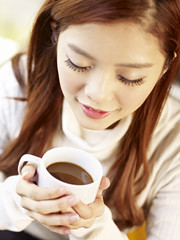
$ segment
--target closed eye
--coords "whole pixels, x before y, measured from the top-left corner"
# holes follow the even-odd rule
[[[79,66],[75,64],[68,58],[69,59],[65,60],[65,62],[67,66],[68,67],[74,71],[83,72],[85,72],[91,70],[92,67],[91,66],[87,66],[85,67]],[[143,78],[136,79],[134,80],[130,80],[126,78],[121,75],[117,75],[117,77],[119,80],[125,84],[130,86],[139,85],[143,84]]]
[[[134,80],[130,80],[120,75],[118,75],[117,78],[122,82],[125,84],[130,86],[139,85],[143,84],[143,78],[136,79]]]
[[[74,71],[83,72],[88,71],[93,67],[89,66],[83,67],[75,65],[69,58],[66,60],[65,61],[66,65],[71,69]]]

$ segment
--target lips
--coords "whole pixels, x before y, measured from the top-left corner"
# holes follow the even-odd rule
[[[106,117],[112,112],[108,111],[102,111],[98,109],[95,109],[85,105],[81,104],[82,109],[85,114],[86,115],[91,118],[97,119],[101,119]]]

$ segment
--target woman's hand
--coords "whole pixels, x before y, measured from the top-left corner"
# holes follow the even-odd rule
[[[99,217],[103,215],[105,206],[104,204],[103,197],[102,195],[104,190],[108,188],[110,186],[110,182],[108,178],[106,177],[102,177],[102,178],[95,201],[92,203],[87,205],[80,201],[72,207],[79,216],[80,217],[79,220],[75,223],[76,227],[74,228],[78,228],[82,227],[87,228],[91,227],[97,217]]]
[[[28,164],[23,167],[22,172],[22,176],[19,181],[17,185],[17,192],[21,197],[21,202],[22,206],[26,209],[29,216],[42,224],[52,231],[56,232],[63,235],[70,234],[71,229],[77,229],[81,227],[89,228],[94,222],[96,218],[102,215],[104,210],[104,205],[102,195],[103,190],[109,187],[109,181],[107,177],[103,177],[94,203],[87,205],[79,201],[77,197],[68,192],[67,192],[65,188],[60,186],[51,188],[45,188],[39,187],[30,179],[34,179],[36,173],[36,169],[35,165]]]

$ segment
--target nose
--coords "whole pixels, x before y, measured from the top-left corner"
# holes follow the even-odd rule
[[[84,88],[84,94],[93,101],[97,103],[99,103],[103,101],[109,101],[113,99],[114,91],[114,83],[113,81],[114,77],[112,73],[107,71],[105,72],[99,71],[98,73],[97,71],[92,74],[91,74],[87,80],[86,84]]]

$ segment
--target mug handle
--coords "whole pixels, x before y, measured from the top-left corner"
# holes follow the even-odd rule
[[[22,156],[19,162],[18,167],[18,171],[19,175],[22,175],[21,172],[22,169],[25,164],[25,163],[30,162],[35,163],[37,165],[37,169],[39,168],[42,162],[42,159],[33,155],[29,154],[26,154]]]

